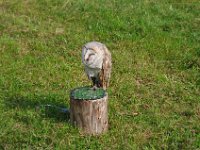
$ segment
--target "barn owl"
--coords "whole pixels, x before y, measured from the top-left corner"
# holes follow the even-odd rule
[[[93,87],[94,91],[97,87],[102,87],[105,91],[109,85],[109,83],[111,72],[112,63],[111,60],[111,54],[105,45],[99,42],[97,42],[93,41],[85,44],[82,49],[82,63],[84,64],[85,70],[86,73],[90,81],[91,79],[93,83]]]

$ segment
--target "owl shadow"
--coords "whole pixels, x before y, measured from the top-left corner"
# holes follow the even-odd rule
[[[41,118],[46,119],[53,119],[57,122],[69,122],[70,115],[69,108],[61,101],[65,101],[58,97],[60,96],[50,95],[37,95],[29,97],[18,95],[13,95],[9,97],[6,97],[4,100],[5,108],[8,112],[10,108],[11,109],[15,110],[18,112],[20,112],[28,114],[30,114],[26,112],[28,111],[32,113]],[[30,116],[25,116],[28,117]]]

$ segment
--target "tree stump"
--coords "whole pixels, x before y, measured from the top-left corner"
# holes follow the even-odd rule
[[[72,124],[82,129],[84,133],[94,135],[102,133],[108,130],[108,111],[107,106],[108,102],[108,96],[106,92],[102,89],[98,89],[94,91],[94,90],[89,87],[83,87],[81,88],[73,89],[70,95],[70,120]]]

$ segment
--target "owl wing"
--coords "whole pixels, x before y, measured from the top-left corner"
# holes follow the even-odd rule
[[[100,74],[100,78],[103,89],[105,89],[109,86],[109,82],[111,74],[111,69],[112,65],[111,60],[111,55],[108,51],[108,53],[106,53],[104,58],[103,60],[102,69]]]

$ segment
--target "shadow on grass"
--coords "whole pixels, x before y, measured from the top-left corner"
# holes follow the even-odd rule
[[[13,95],[6,98],[5,99],[5,104],[6,108],[12,109],[16,109],[19,111],[23,111],[30,110],[34,112],[39,114],[41,117],[45,118],[49,118],[54,119],[57,121],[64,121],[68,122],[70,117],[69,108],[63,102],[64,100],[58,95],[35,95],[25,96],[17,95]]]

